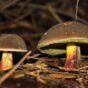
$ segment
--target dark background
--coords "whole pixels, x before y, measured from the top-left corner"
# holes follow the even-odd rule
[[[76,4],[77,0],[0,0],[0,33],[15,33],[22,37],[25,41],[27,45],[28,49],[36,49],[36,46],[39,40],[43,34],[46,30],[54,25],[62,22],[71,21],[75,20]],[[78,17],[78,21],[79,21],[85,24],[88,24],[88,0],[80,0],[79,2]]]

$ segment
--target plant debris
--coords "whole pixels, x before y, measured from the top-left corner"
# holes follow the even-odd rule
[[[72,21],[75,20],[76,6],[76,4],[77,0],[52,0],[43,1],[39,0],[38,1],[34,0],[1,0],[0,3],[0,34],[7,33],[12,33],[17,34],[23,38],[27,45],[27,47],[29,51],[25,55],[24,53],[20,54],[14,53],[14,58],[18,58],[15,60],[14,61],[14,66],[11,70],[3,72],[0,72],[0,88],[23,88],[21,87],[28,88],[73,88],[87,88],[88,84],[88,50],[85,50],[85,52],[80,52],[82,53],[81,58],[81,64],[80,68],[64,68],[63,66],[65,62],[66,55],[51,56],[40,53],[36,48],[38,42],[41,37],[44,33],[46,31],[51,27],[56,24],[61,23],[68,21]],[[84,24],[88,24],[88,0],[79,0],[79,5],[77,21],[78,21]],[[66,69],[70,71],[67,72],[62,69]],[[16,84],[16,85],[13,84],[17,83]]]

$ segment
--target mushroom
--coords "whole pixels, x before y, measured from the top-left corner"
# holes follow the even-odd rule
[[[77,22],[71,21],[73,22],[67,22],[60,24],[58,24],[49,29],[43,36],[40,40],[37,46],[37,48],[40,52],[51,55],[59,55],[67,53],[66,54],[66,61],[64,67],[67,68],[72,68],[77,67],[75,68],[79,67],[81,62],[80,57],[80,46],[82,49],[86,48],[86,45],[88,45],[88,26],[87,26],[84,24]]]
[[[0,37],[0,51],[2,51],[2,54],[0,66],[0,71],[5,71],[11,69],[13,66],[13,56],[12,52],[27,52],[27,50],[24,40],[19,36],[15,34],[1,34]]]

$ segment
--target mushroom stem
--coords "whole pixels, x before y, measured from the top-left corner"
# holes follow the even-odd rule
[[[0,69],[1,71],[5,71],[11,69],[13,66],[13,57],[12,53],[8,52],[2,52],[1,64]]]
[[[68,44],[66,50],[67,58],[66,56],[66,61],[64,67],[66,68],[70,68],[79,67],[80,63],[80,47],[75,45],[76,44]]]

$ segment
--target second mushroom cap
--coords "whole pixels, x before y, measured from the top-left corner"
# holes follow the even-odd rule
[[[22,38],[15,34],[1,34],[0,37],[0,51],[7,51],[20,52],[27,52],[27,48],[25,44],[25,43]]]

